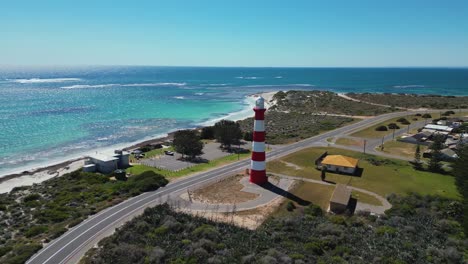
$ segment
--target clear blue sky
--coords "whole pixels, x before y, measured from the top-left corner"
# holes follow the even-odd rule
[[[98,0],[90,1],[4,0],[0,5],[0,64],[7,65],[172,65],[199,66],[356,66],[468,66],[468,1],[464,0],[398,0],[386,1],[374,0],[344,1],[284,0],[215,0],[211,1],[197,0],[110,1]]]

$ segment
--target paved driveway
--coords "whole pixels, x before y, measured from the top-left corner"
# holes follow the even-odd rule
[[[181,155],[176,153],[174,156],[164,155],[142,160],[141,159],[140,163],[147,166],[158,168],[171,171],[177,171],[196,165],[200,163],[206,163],[212,160],[220,158],[226,156],[233,154],[231,153],[222,151],[219,147],[221,145],[218,143],[206,143],[203,149],[204,154],[200,156],[200,158],[198,161],[192,162],[181,160]]]

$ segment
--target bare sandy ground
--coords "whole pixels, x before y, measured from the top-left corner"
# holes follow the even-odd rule
[[[10,192],[13,188],[21,186],[30,186],[34,184],[40,183],[49,179],[63,175],[77,170],[83,167],[86,160],[83,159],[72,162],[64,167],[59,168],[55,170],[49,170],[47,169],[39,171],[30,175],[26,175],[15,177],[5,181],[0,184],[0,193]]]

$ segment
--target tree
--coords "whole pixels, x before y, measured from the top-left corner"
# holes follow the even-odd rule
[[[232,144],[238,144],[240,140],[242,137],[242,132],[239,124],[233,121],[225,120],[221,120],[214,125],[214,134],[217,141],[221,143],[224,147],[230,148]]]
[[[463,220],[462,224],[464,228],[466,234],[468,234],[468,145],[465,144],[459,148],[458,154],[458,158],[455,161],[452,167],[453,169],[453,173],[455,177],[455,182],[456,186],[462,197],[463,201]]]
[[[418,144],[416,148],[413,164],[413,168],[417,170],[421,170],[422,168],[421,156],[420,145]]]
[[[253,141],[253,132],[249,131],[248,131],[244,133],[243,139],[246,141]]]
[[[203,145],[198,134],[195,130],[178,130],[174,135],[173,145],[176,152],[181,153],[179,154],[190,156],[192,159],[199,155],[203,154],[202,149],[203,149]]]
[[[434,172],[441,172],[442,170],[441,163],[440,165],[442,155],[441,151],[443,148],[444,137],[441,135],[435,135],[433,138],[433,143],[428,147],[431,151],[431,157],[429,161],[428,167],[429,171]]]
[[[202,127],[200,138],[203,139],[214,139],[214,127],[212,126]]]
[[[422,117],[422,118],[429,119],[427,118],[432,118],[432,116],[431,115],[426,113],[427,114],[423,114]]]

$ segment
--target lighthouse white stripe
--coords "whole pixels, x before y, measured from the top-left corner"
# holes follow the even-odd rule
[[[253,142],[252,147],[252,151],[257,152],[265,152],[265,143],[263,142]]]
[[[264,120],[255,120],[254,123],[254,131],[261,132],[265,131]]]
[[[251,169],[254,170],[258,171],[262,171],[266,170],[266,165],[265,161],[251,161]]]

